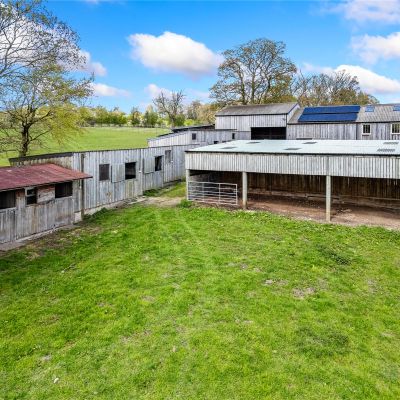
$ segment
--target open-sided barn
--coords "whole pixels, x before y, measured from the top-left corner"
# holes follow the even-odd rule
[[[248,202],[263,195],[285,195],[318,198],[323,198],[326,202],[326,218],[330,220],[331,201],[355,204],[365,204],[400,209],[400,146],[398,141],[368,141],[361,143],[357,141],[302,141],[294,140],[260,141],[235,141],[228,144],[220,144],[191,149],[186,152],[186,163],[187,195],[189,200],[221,204],[241,205],[246,208]]]

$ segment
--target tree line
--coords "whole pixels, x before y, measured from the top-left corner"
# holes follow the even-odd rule
[[[103,106],[89,107],[91,106],[82,106],[78,107],[81,126],[114,126],[153,127],[163,127],[207,124],[213,124],[215,120],[215,114],[217,107],[212,104],[205,104],[198,100],[194,100],[188,104],[184,104],[180,99],[178,105],[170,109],[164,101],[163,106],[148,105],[145,111],[140,111],[138,107],[132,107],[131,111],[127,113],[116,107],[109,109]],[[166,98],[166,94],[161,95]],[[156,104],[157,98],[154,100]]]
[[[250,41],[223,52],[223,61],[218,69],[217,81],[210,89],[211,102],[204,104],[197,100],[188,103],[183,91],[161,92],[143,112],[134,106],[129,114],[115,108],[109,111],[104,107],[88,107],[87,102],[93,95],[93,77],[82,72],[86,61],[84,53],[80,48],[78,34],[47,10],[42,0],[1,0],[0,5],[0,152],[17,152],[21,156],[27,155],[33,146],[42,148],[49,137],[61,142],[70,136],[82,132],[84,127],[93,125],[174,126],[193,124],[213,123],[215,112],[225,106],[232,104],[263,104],[275,102],[298,101],[302,106],[377,103],[376,98],[362,91],[357,78],[343,71],[310,75],[303,74],[286,54],[285,43],[262,38]]]

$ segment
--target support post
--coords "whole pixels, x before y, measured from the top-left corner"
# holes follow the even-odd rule
[[[326,175],[326,221],[329,222],[331,221],[331,177],[330,175]]]
[[[190,174],[190,170],[188,169],[186,169],[186,199],[189,200],[189,184]]]
[[[248,189],[248,179],[247,172],[242,171],[242,206],[245,211],[247,208]]]
[[[85,206],[86,208],[85,201],[85,180],[82,179],[80,182],[81,196],[81,205],[80,203],[81,208],[80,212],[81,216],[81,220],[83,220],[85,215]],[[81,172],[84,172],[85,170],[84,160],[85,158],[85,153],[82,153],[80,159],[80,168]]]

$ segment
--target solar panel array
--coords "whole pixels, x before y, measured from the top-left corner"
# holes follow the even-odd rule
[[[400,111],[400,105],[394,105],[393,107],[393,111]]]
[[[360,106],[329,106],[327,107],[306,107],[303,112],[298,121],[301,122],[351,122],[356,120],[360,110]]]

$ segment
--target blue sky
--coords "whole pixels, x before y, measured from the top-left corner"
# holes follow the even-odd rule
[[[51,1],[48,6],[58,17],[68,23],[81,37],[81,47],[85,52],[87,60],[86,70],[95,72],[95,96],[90,103],[94,105],[100,104],[110,107],[118,106],[128,112],[133,105],[144,109],[159,90],[185,90],[188,101],[197,98],[206,102],[208,90],[216,80],[216,68],[221,59],[220,53],[224,50],[252,39],[263,37],[284,42],[287,46],[287,55],[306,73],[344,69],[358,77],[363,89],[374,95],[382,102],[400,102],[400,0],[286,1],[219,1],[173,1],[119,1],[80,0],[74,1]]]

